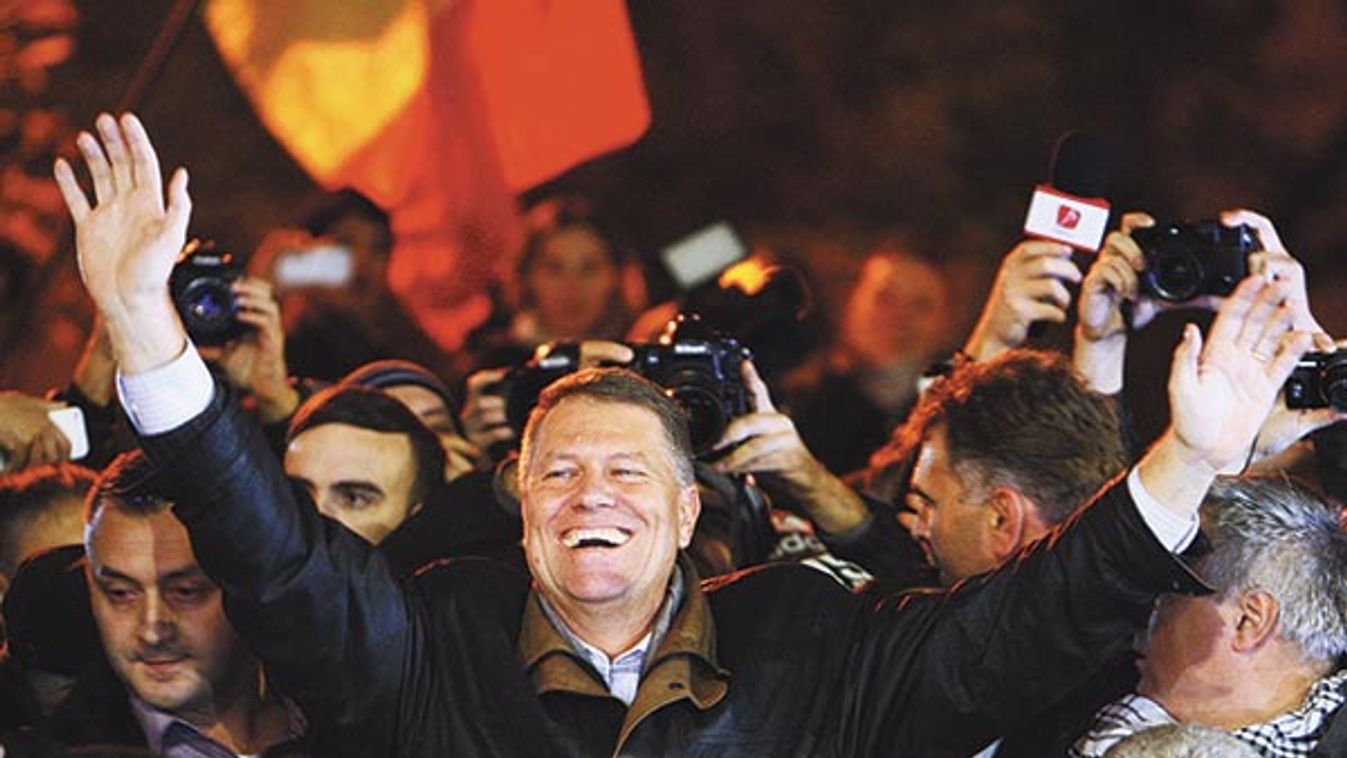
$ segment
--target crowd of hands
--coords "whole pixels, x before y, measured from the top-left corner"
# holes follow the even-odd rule
[[[1282,384],[1305,350],[1334,350],[1334,342],[1310,313],[1304,269],[1283,244],[1271,220],[1249,210],[1221,213],[1224,224],[1254,227],[1264,248],[1248,257],[1249,277],[1230,295],[1177,305],[1218,310],[1218,317],[1206,337],[1190,324],[1175,353],[1168,386],[1173,436],[1188,448],[1206,451],[1202,462],[1230,474],[1276,455],[1312,431],[1347,417],[1333,408],[1290,410],[1278,395]],[[94,191],[91,203],[69,162],[57,160],[55,176],[74,221],[80,273],[100,312],[72,384],[96,405],[112,403],[115,371],[142,372],[157,366],[118,364],[110,348],[110,336],[144,344],[165,344],[157,354],[165,360],[181,349],[178,337],[142,327],[135,314],[172,308],[162,291],[186,234],[191,208],[186,169],[174,170],[167,185],[145,130],[133,115],[97,119],[99,137],[83,132],[76,141]],[[1025,343],[1034,322],[1068,322],[1070,309],[1076,309],[1073,364],[1089,388],[1108,395],[1122,392],[1127,340],[1173,304],[1144,295],[1140,283],[1147,261],[1130,232],[1156,222],[1144,213],[1127,213],[1083,271],[1071,247],[1043,240],[1023,240],[1005,255],[981,315],[959,354],[966,360],[985,361]],[[742,378],[752,400],[752,412],[731,421],[717,447],[728,451],[713,464],[721,473],[753,474],[760,483],[802,505],[823,531],[841,533],[861,522],[866,511],[858,496],[814,457],[751,363],[744,363]],[[232,383],[254,399],[256,412],[264,423],[287,419],[301,402],[286,368],[281,312],[271,283],[247,276],[234,284],[239,320],[250,327],[244,336],[220,348],[202,349]],[[506,421],[505,399],[495,390],[509,368],[486,368],[466,377],[459,439],[449,445],[450,475],[494,466],[489,454],[516,434]],[[17,392],[0,393],[0,445],[7,471],[69,458],[69,441],[50,421],[49,412],[61,404]],[[582,344],[583,365],[619,365],[632,359],[631,348],[616,342],[592,341]],[[1235,427],[1251,425],[1258,430],[1252,450]]]

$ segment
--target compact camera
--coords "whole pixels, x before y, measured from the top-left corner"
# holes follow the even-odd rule
[[[1309,352],[1302,357],[1284,385],[1283,391],[1287,407],[1293,409],[1333,407],[1337,411],[1347,411],[1347,350],[1340,349],[1330,353]]]
[[[731,420],[749,411],[749,396],[740,374],[742,363],[752,358],[752,353],[734,338],[717,332],[703,324],[697,314],[681,314],[670,322],[656,342],[630,345],[636,355],[628,368],[664,388],[667,395],[679,403],[687,414],[694,453],[701,456],[709,452],[720,438]],[[579,347],[576,343],[557,343],[528,363],[512,370],[495,391],[506,398],[506,413],[509,425],[520,434],[542,390],[552,382],[580,368]]]
[[[231,285],[243,276],[243,270],[230,253],[216,251],[212,243],[193,239],[184,249],[173,269],[169,283],[172,299],[190,338],[198,345],[222,345],[246,333],[247,327],[236,319],[237,302]]]
[[[1159,224],[1153,227],[1134,229],[1131,235],[1143,252],[1146,264],[1140,283],[1143,293],[1171,302],[1184,302],[1205,295],[1225,296],[1229,294],[1248,273],[1247,256],[1262,247],[1256,230],[1245,224],[1229,227],[1211,219],[1193,222]]]

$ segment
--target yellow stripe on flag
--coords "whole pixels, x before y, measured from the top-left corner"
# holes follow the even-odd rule
[[[249,95],[260,118],[306,170],[322,183],[332,183],[348,158],[384,131],[423,87],[429,66],[428,13],[423,0],[396,0],[380,2],[334,2],[330,0],[289,0],[260,3],[256,0],[210,0],[204,16],[223,58]]]

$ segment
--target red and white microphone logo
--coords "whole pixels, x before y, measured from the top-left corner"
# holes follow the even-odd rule
[[[1066,205],[1060,205],[1057,210],[1056,218],[1056,222],[1059,227],[1070,230],[1076,229],[1082,217],[1080,212],[1074,208]]]
[[[1064,243],[1085,251],[1097,250],[1104,237],[1109,217],[1109,205],[1101,199],[1076,197],[1063,192],[1049,185],[1040,185],[1035,189],[1025,221],[1024,230],[1028,236]]]

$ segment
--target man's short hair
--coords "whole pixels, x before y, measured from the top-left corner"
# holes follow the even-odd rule
[[[324,390],[312,396],[296,412],[287,434],[287,444],[307,430],[329,424],[343,424],[376,432],[402,434],[408,438],[416,467],[416,478],[411,491],[411,501],[423,503],[444,480],[445,452],[437,436],[400,401],[381,390],[352,385],[339,385]]]
[[[1224,600],[1251,589],[1263,589],[1276,597],[1279,605],[1279,636],[1296,645],[1309,661],[1329,661],[1347,651],[1347,532],[1343,530],[1342,511],[1303,485],[1284,477],[1221,478],[1211,487],[1200,509],[1203,528],[1212,550],[1197,561],[1197,569]]]
[[[1059,524],[1129,462],[1117,412],[1110,399],[1088,389],[1061,354],[1019,349],[1004,353],[987,362],[963,363],[925,392],[906,422],[876,459],[894,467],[911,458],[936,426],[945,428],[950,463],[964,487],[983,497],[996,486],[1010,486],[1033,501],[1047,524]]]
[[[652,412],[660,421],[666,441],[666,451],[671,458],[679,484],[686,487],[694,482],[693,454],[686,414],[676,402],[667,396],[661,387],[627,369],[615,368],[592,368],[567,375],[544,389],[529,416],[523,435],[519,470],[521,479],[529,469],[538,431],[544,419],[561,401],[575,396],[601,402],[636,406]]]
[[[157,469],[141,450],[136,449],[117,456],[98,476],[88,497],[85,515],[86,527],[93,523],[101,509],[110,503],[129,515],[146,517],[151,516],[170,506],[171,502],[156,485]]]
[[[60,506],[68,503],[83,503],[87,493],[95,481],[95,472],[75,464],[61,463],[31,468],[0,477],[0,574],[12,577],[22,557],[18,555],[21,536],[26,529],[46,519],[61,519]],[[75,516],[73,510],[67,515]]]

